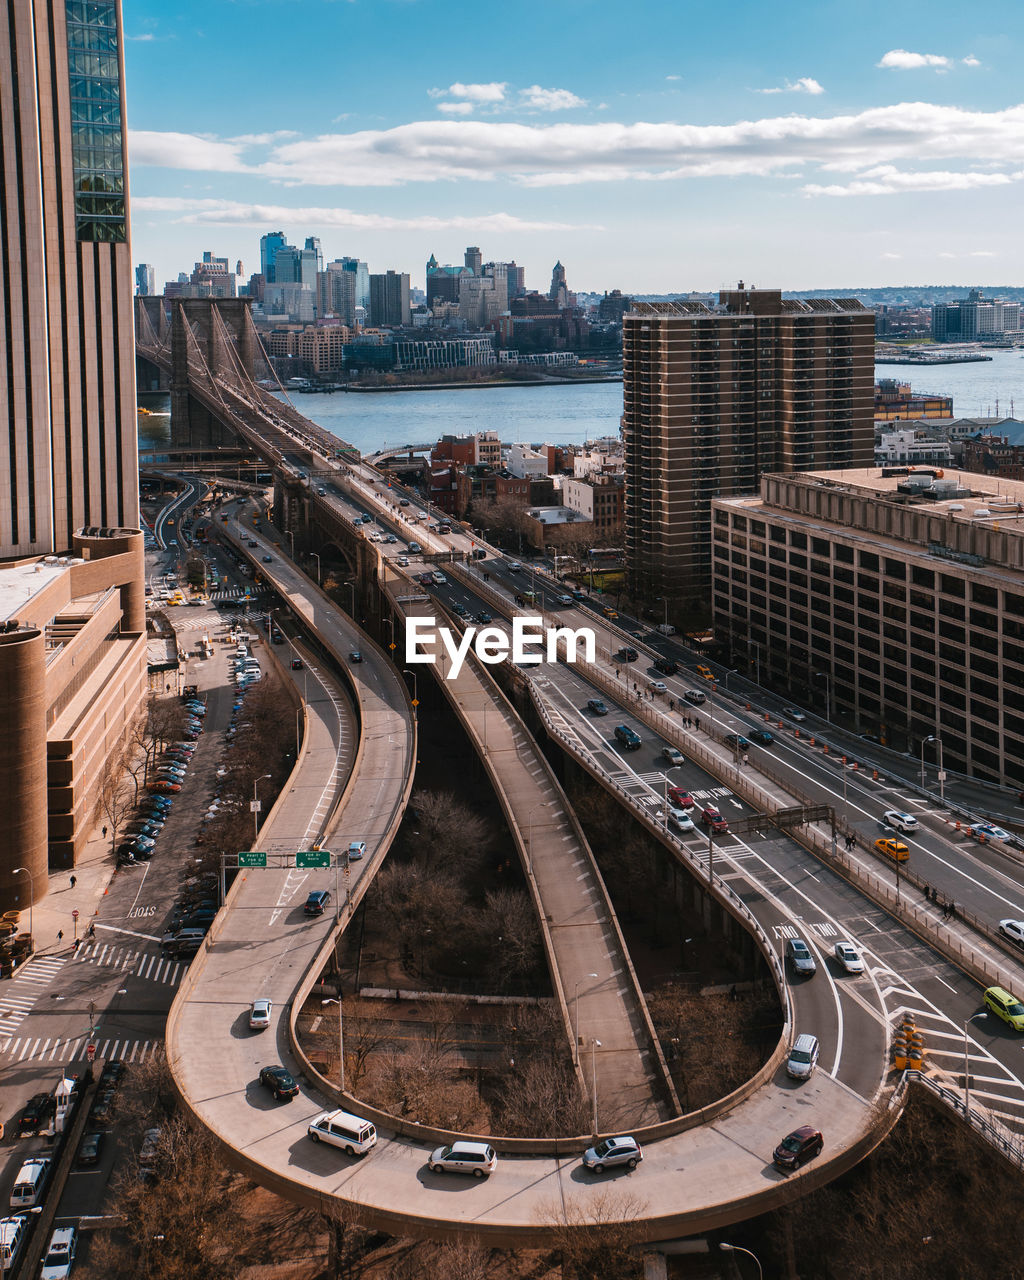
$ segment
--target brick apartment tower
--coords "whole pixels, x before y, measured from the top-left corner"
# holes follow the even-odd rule
[[[853,298],[782,301],[781,291],[748,289],[741,284],[721,293],[715,310],[700,302],[638,303],[624,317],[625,545],[630,591],[644,601],[667,600],[678,616],[710,608],[712,498],[759,491],[761,473],[864,467],[873,461],[873,313]]]
[[[32,879],[36,898],[46,889],[48,821],[52,842],[55,807],[68,830],[60,858],[72,859],[85,826],[83,789],[124,727],[119,718],[135,711],[145,690],[145,625],[142,536],[139,532],[137,427],[120,0],[10,0],[0,6],[0,274],[0,724],[0,899],[22,903],[28,885],[11,874],[19,864]],[[69,810],[53,767],[54,750],[65,758]],[[88,735],[102,721],[108,725],[97,739]]]

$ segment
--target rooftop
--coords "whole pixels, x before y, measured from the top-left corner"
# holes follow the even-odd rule
[[[31,615],[31,603],[34,597],[67,571],[69,566],[82,562],[71,557],[46,556],[34,561],[23,562],[6,567],[0,567],[0,622],[14,620],[39,626],[49,621],[49,617],[39,619]]]

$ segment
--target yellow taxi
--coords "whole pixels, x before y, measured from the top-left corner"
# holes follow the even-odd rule
[[[705,679],[710,681],[715,679],[713,672],[705,665],[698,664],[696,669],[699,675]]]
[[[986,989],[983,999],[986,1008],[1018,1031],[1024,1031],[1024,1005],[1014,996],[1003,988],[997,986]]]
[[[609,606],[604,606],[603,613],[606,618],[613,619],[618,617],[617,611]]]
[[[895,839],[889,838],[879,838],[874,843],[875,850],[899,862],[907,861],[909,857],[909,850],[907,845]]]

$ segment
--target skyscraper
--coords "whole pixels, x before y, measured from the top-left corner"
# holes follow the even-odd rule
[[[261,273],[266,283],[272,283],[276,281],[275,269],[276,255],[278,250],[286,245],[287,241],[283,232],[265,233],[260,239]]]
[[[0,171],[2,175],[0,367],[6,371],[0,386],[0,640],[0,906],[5,909],[45,894],[47,867],[71,866],[92,825],[103,770],[118,757],[146,688],[143,536],[139,530],[137,432],[127,169],[123,107],[122,29],[119,0],[34,0],[0,7]]]
[[[479,276],[481,272],[482,258],[481,250],[475,246],[466,247],[464,258],[465,268],[476,276]]]
[[[152,296],[156,293],[155,270],[152,265],[139,263],[135,269],[136,291],[139,296]]]
[[[384,274],[371,274],[369,278],[370,282],[370,318],[372,324],[398,327],[410,324],[411,320],[409,291],[410,283],[410,275],[389,270]]]
[[[567,304],[567,291],[565,270],[561,262],[557,261],[552,272],[552,278],[548,296],[551,301],[555,302],[558,309],[563,309]]]
[[[626,483],[625,518],[627,571],[631,591],[640,598],[673,600],[698,611],[709,599],[712,536],[711,499],[757,491],[762,472],[867,466],[873,458],[873,314],[854,298],[782,301],[780,290],[749,290],[741,285],[722,294],[714,310],[701,302],[639,303],[624,318],[624,438]]]

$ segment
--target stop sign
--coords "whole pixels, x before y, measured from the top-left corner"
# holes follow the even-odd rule
[[[78,919],[80,914],[78,909],[73,909],[71,914],[74,920]]]
[[[96,1052],[96,1044],[91,1042],[87,1046],[87,1060],[90,1062],[94,1061]]]

